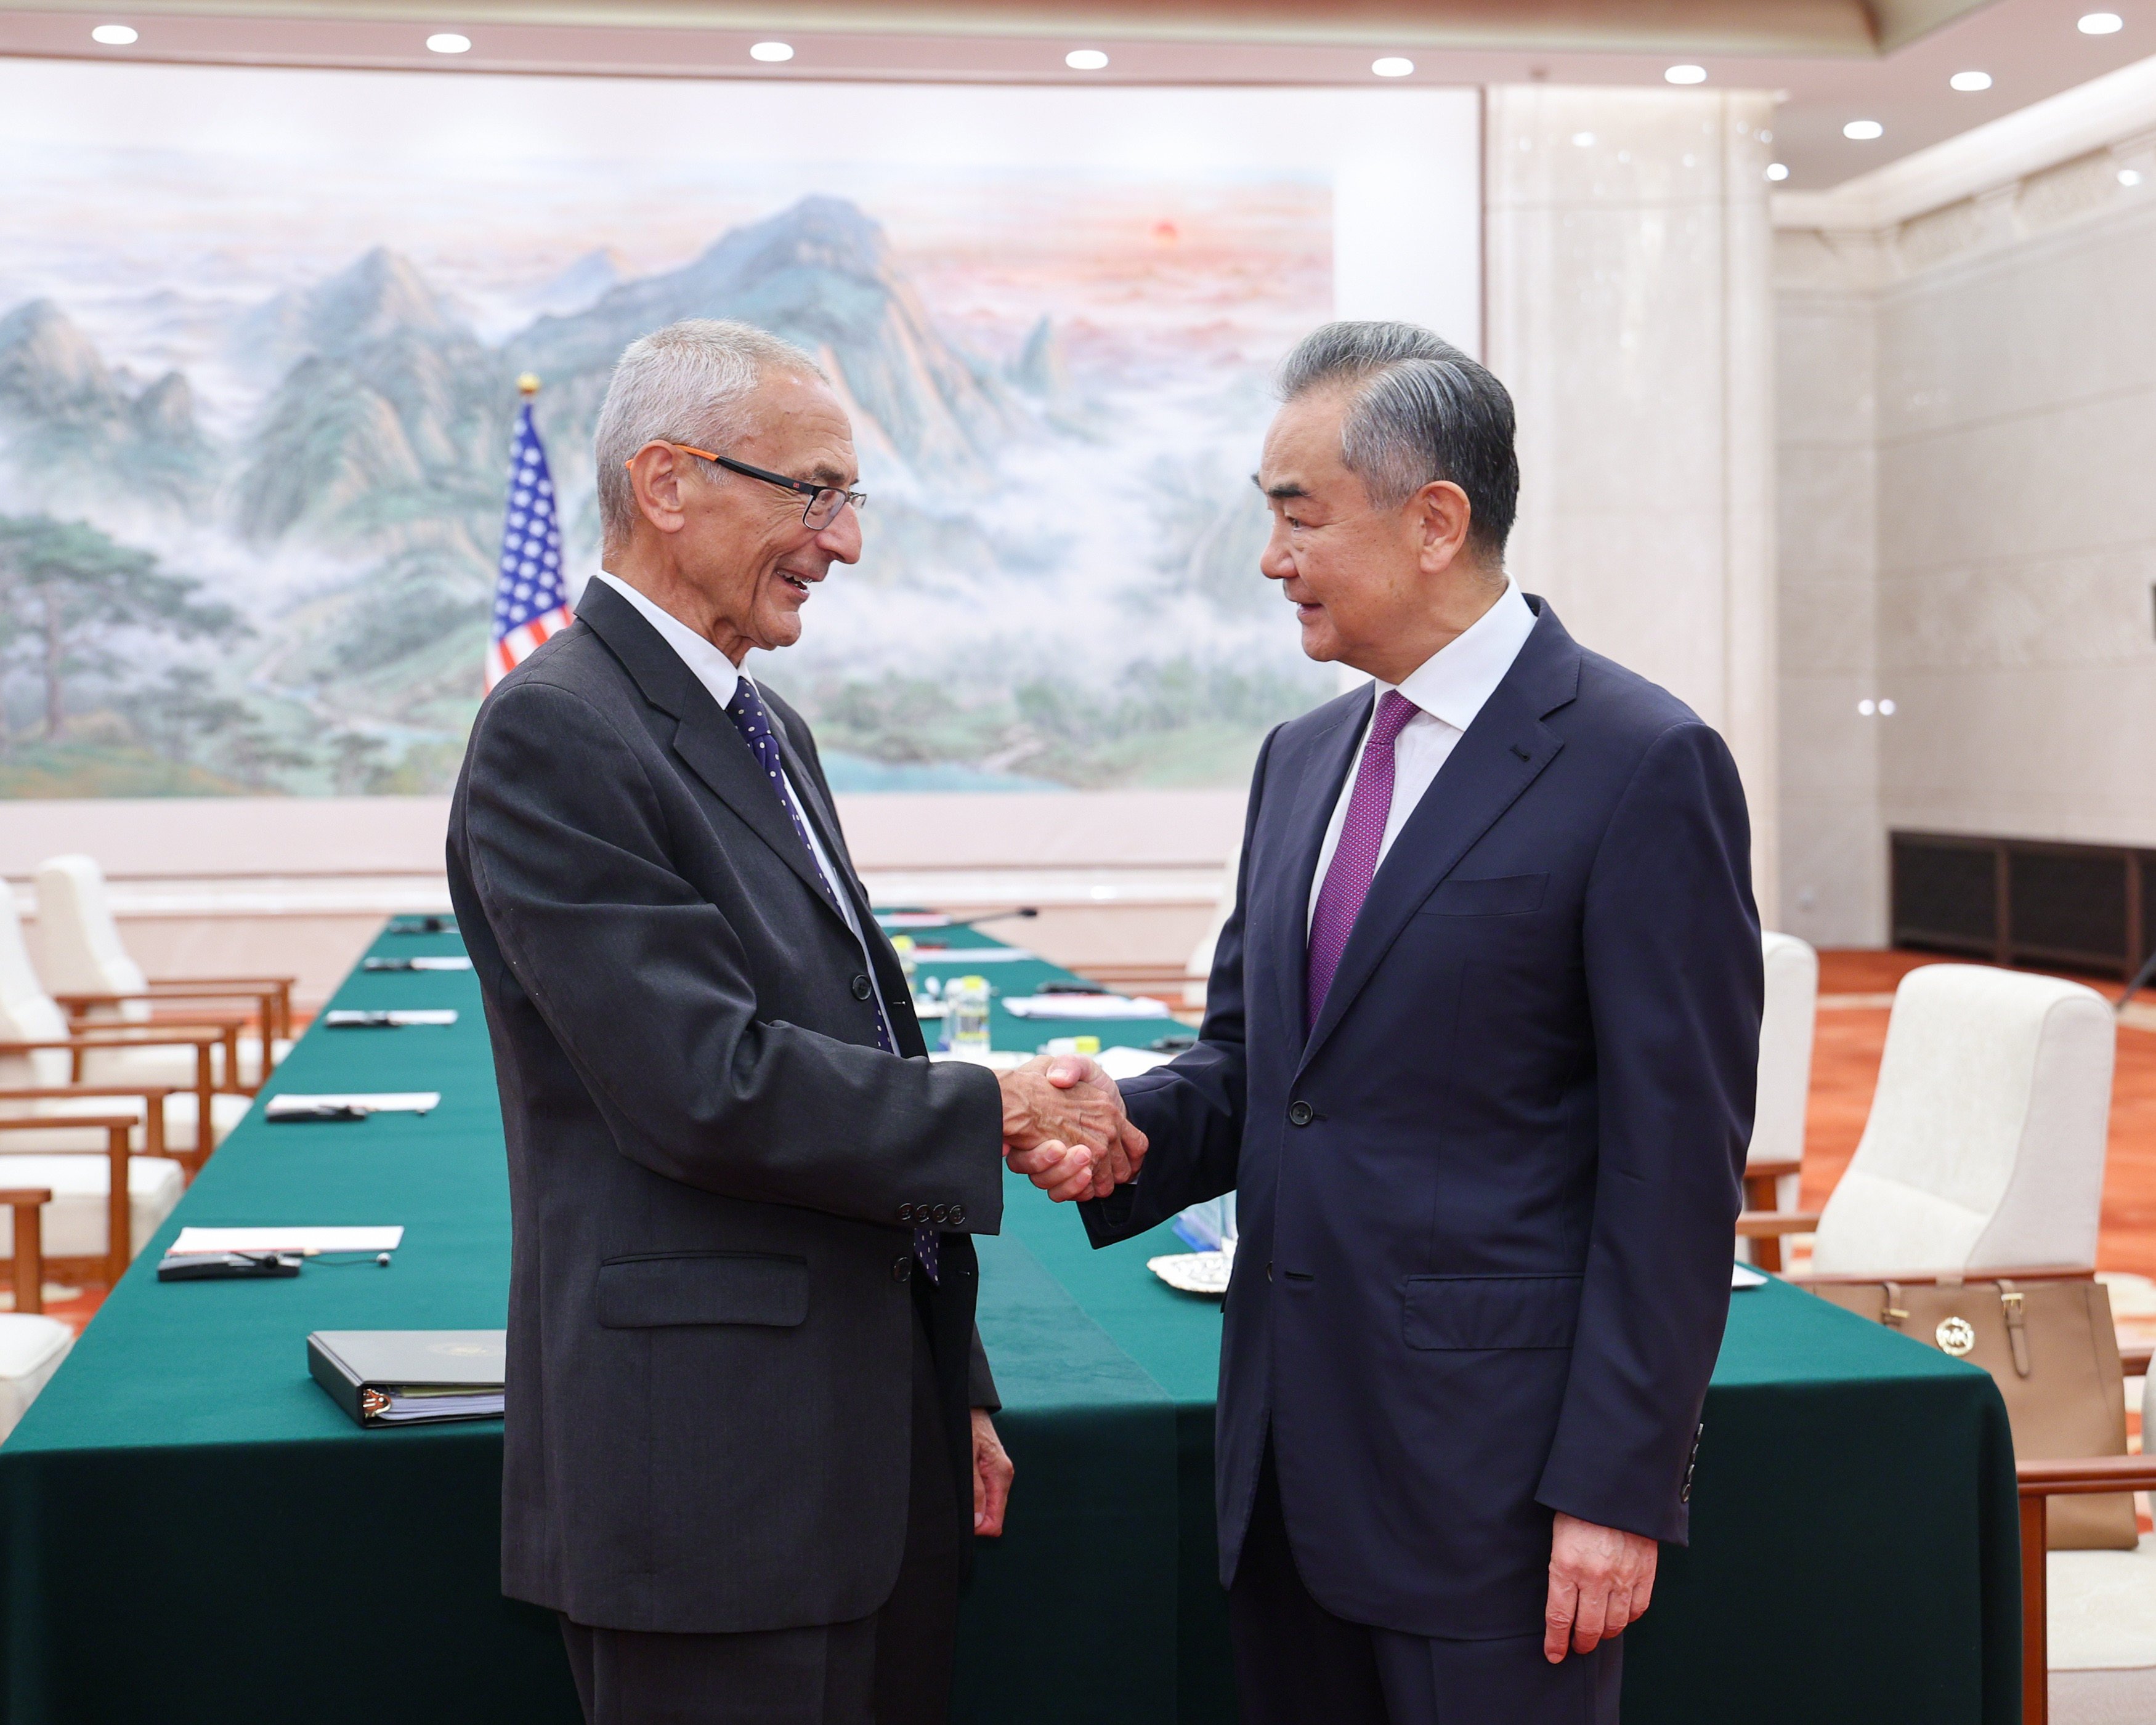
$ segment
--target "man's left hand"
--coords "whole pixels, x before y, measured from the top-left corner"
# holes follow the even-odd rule
[[[1561,1663],[1568,1651],[1588,1654],[1602,1641],[1614,1638],[1645,1613],[1650,1603],[1660,1550],[1654,1538],[1595,1524],[1558,1512],[1554,1518],[1545,1620],[1545,1658],[1553,1664]]]
[[[974,1532],[980,1537],[998,1537],[1003,1530],[1006,1507],[1015,1468],[1000,1442],[987,1410],[977,1408],[971,1410],[974,1498]]]

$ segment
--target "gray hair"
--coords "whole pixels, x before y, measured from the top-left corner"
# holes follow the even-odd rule
[[[1276,386],[1284,402],[1336,386],[1353,392],[1341,433],[1343,464],[1360,479],[1373,504],[1396,508],[1426,485],[1442,479],[1460,486],[1471,504],[1470,538],[1493,559],[1500,560],[1517,511],[1519,479],[1512,402],[1503,385],[1487,370],[1427,329],[1400,321],[1336,321],[1319,328],[1300,343],[1279,369]]]
[[[721,453],[746,431],[745,403],[765,377],[777,371],[829,380],[807,351],[760,328],[738,321],[690,319],[676,322],[633,341],[616,365],[598,419],[594,438],[598,500],[604,540],[608,548],[627,542],[637,510],[626,463],[653,440],[680,440]]]

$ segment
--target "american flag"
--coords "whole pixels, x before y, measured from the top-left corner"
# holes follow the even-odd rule
[[[492,624],[492,645],[485,662],[485,686],[489,690],[544,641],[573,621],[562,569],[562,535],[547,456],[534,423],[531,403],[527,399],[520,412],[512,453],[503,539]]]

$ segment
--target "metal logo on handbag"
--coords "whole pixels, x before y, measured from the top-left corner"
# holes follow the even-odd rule
[[[2064,1460],[2127,1453],[2123,1376],[2106,1289],[2092,1279],[2046,1279],[2022,1283],[2001,1277],[1994,1280],[1812,1284],[1810,1292],[1953,1358],[1989,1370],[2001,1391],[2019,1457]],[[2047,1517],[2051,1549],[2133,1549],[2138,1538],[2132,1497],[2121,1492],[2054,1498]]]

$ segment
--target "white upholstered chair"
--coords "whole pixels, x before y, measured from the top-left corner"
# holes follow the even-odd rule
[[[18,1186],[0,1190],[0,1203],[13,1216],[15,1309],[0,1315],[0,1441],[5,1439],[57,1369],[73,1344],[74,1333],[69,1326],[41,1314],[44,1263],[38,1240],[39,1210],[54,1195],[47,1190]]]
[[[1814,1274],[1961,1274],[2013,1267],[2094,1267],[2116,1043],[2116,1026],[2109,1005],[2092,990],[2071,981],[1982,966],[1942,964],[1910,971],[1897,990],[1874,1099],[1855,1157],[1816,1221]]]
[[[169,1154],[192,1167],[247,1113],[251,1098],[215,1091],[208,1057],[223,1042],[226,1031],[167,1025],[70,1026],[60,1007],[45,993],[24,946],[12,893],[0,889],[0,1118],[31,1116],[58,1121],[88,1114],[130,1112],[140,1123],[132,1149],[157,1159]],[[74,1149],[80,1133],[64,1133],[49,1141],[12,1129],[0,1143],[0,1156],[62,1153]],[[107,1056],[167,1056],[145,1072],[122,1068],[77,1078],[75,1062]],[[95,1176],[78,1168],[61,1182],[71,1190]],[[205,1142],[197,1132],[197,1121],[207,1111],[212,1129]],[[6,1168],[0,1168],[0,1184],[8,1184]]]
[[[1745,1184],[1747,1211],[1794,1212],[1799,1204],[1818,996],[1819,960],[1815,950],[1798,937],[1769,930],[1763,934],[1765,989],[1757,1077],[1758,1088],[1753,1131],[1748,1150]],[[1740,1252],[1770,1270],[1781,1268],[1779,1239],[1768,1236],[1739,1241]]]
[[[157,1005],[182,1007],[194,1016],[254,1015],[260,1031],[239,1031],[213,1057],[218,1088],[254,1092],[271,1067],[290,1051],[291,978],[223,978],[149,979],[125,949],[110,905],[100,867],[86,854],[49,857],[37,871],[40,974],[50,995],[77,1023],[110,1021],[146,1025]],[[159,1049],[92,1055],[84,1062],[83,1076],[100,1081],[191,1082],[177,1074],[188,1057],[182,1050]],[[228,1051],[237,1048],[237,1071],[228,1070]]]

